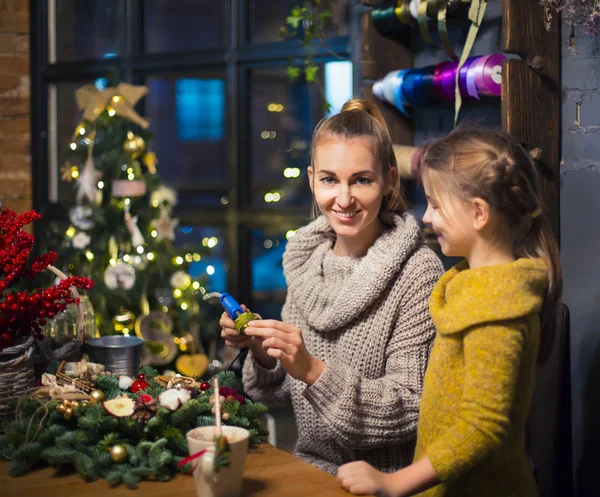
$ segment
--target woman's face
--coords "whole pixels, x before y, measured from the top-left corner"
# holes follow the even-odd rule
[[[322,139],[316,148],[314,158],[314,168],[309,166],[308,173],[315,200],[320,210],[328,219],[339,240],[347,242],[362,240],[380,229],[379,214],[384,196],[391,192],[391,177],[396,169],[391,169],[390,178],[384,178],[382,165],[376,163],[368,141],[361,138],[347,140],[334,138]]]

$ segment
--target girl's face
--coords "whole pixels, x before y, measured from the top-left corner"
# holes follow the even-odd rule
[[[308,168],[310,182],[316,202],[320,210],[328,219],[339,240],[363,242],[370,237],[376,238],[381,228],[381,223],[378,217],[384,196],[390,192],[395,169],[391,168],[389,178],[384,178],[381,165],[375,162],[369,143],[364,139],[343,140],[333,138],[325,139],[315,148],[314,167]]]
[[[476,243],[477,237],[477,231],[473,224],[473,215],[471,206],[466,202],[452,195],[444,189],[441,179],[435,172],[425,170],[423,177],[423,183],[428,203],[427,209],[423,217],[423,222],[432,226],[444,255],[451,257],[468,257]]]

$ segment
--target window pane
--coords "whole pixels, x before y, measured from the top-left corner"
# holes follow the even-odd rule
[[[307,175],[309,160],[310,142],[315,125],[325,116],[325,94],[331,98],[332,112],[338,112],[344,102],[352,97],[351,63],[346,61],[335,61],[319,66],[320,82],[315,84],[290,83],[285,68],[253,69],[250,78],[251,116],[249,141],[252,173],[252,202],[255,206],[276,208],[280,206],[305,207],[311,205],[311,197]]]
[[[192,262],[189,269],[189,273],[192,279],[207,280],[208,282],[205,288],[208,292],[225,292],[227,287],[227,265],[226,261],[227,247],[226,233],[224,228],[208,226],[180,226],[176,231],[175,246],[187,251],[191,254],[198,253],[202,256],[200,260]]]
[[[225,47],[227,33],[225,21],[226,2],[222,0],[144,0],[144,31],[145,51],[152,53],[193,50]]]
[[[227,195],[226,184],[227,155],[225,129],[225,83],[223,71],[206,71],[201,73],[170,74],[148,77],[147,84],[149,91],[146,97],[146,116],[151,120],[151,129],[153,133],[152,148],[156,152],[159,162],[157,168],[162,179],[180,192],[180,207],[189,202],[188,206],[209,205],[221,205],[221,198]],[[199,188],[212,192],[200,200],[196,193]]]
[[[290,15],[293,6],[299,3],[297,0],[281,0],[274,2],[271,0],[249,0],[249,15],[249,43],[266,43],[280,41],[280,29],[285,23],[286,18]],[[348,36],[348,0],[337,0],[333,2],[332,17],[332,21],[327,31],[327,37]]]
[[[252,263],[252,272],[253,310],[265,318],[279,319],[282,307],[286,297],[287,289],[282,267],[282,258],[287,242],[287,237],[293,236],[294,231],[300,226],[290,227],[289,229],[273,228],[274,229],[253,230],[251,251]]]
[[[49,48],[49,62],[97,58],[109,58],[122,54],[122,34],[125,30],[123,24],[125,3],[117,0],[55,0],[55,9],[54,16],[50,15],[49,20],[50,39]],[[55,33],[53,41],[51,33]]]

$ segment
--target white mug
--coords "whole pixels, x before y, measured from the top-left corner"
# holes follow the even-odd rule
[[[231,450],[229,457],[230,463],[229,467],[221,468],[216,473],[214,469],[215,443],[214,439],[217,432],[216,426],[207,426],[193,429],[187,433],[188,449],[191,456],[204,450],[207,452],[190,464],[195,465],[193,476],[195,481],[197,497],[239,497],[242,489],[245,458],[248,450],[249,432],[243,428],[228,426],[222,426],[222,433],[228,440]]]

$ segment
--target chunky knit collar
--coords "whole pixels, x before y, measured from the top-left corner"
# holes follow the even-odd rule
[[[387,216],[384,221],[390,226],[375,242],[363,258],[340,257],[333,254],[332,247],[334,238],[332,229],[326,218],[322,216],[300,230],[289,240],[283,259],[283,267],[291,300],[301,313],[309,325],[318,332],[329,332],[345,326],[389,290],[391,284],[398,276],[406,260],[419,248],[424,245],[418,224],[411,214]]]
[[[470,269],[466,260],[462,261],[443,275],[435,286],[430,299],[430,312],[437,331],[442,334],[449,334],[463,331],[472,326],[498,321],[517,319],[540,312],[548,282],[547,267],[541,259],[520,258],[514,262]]]

